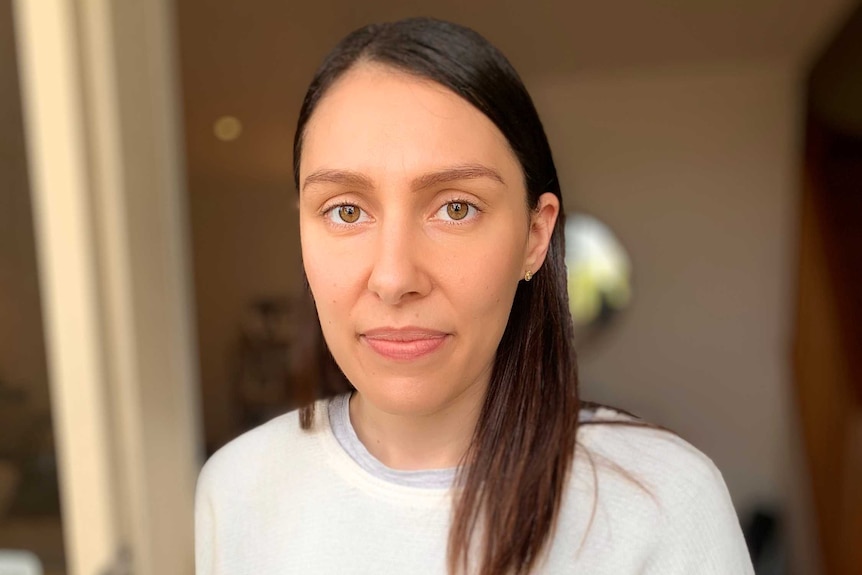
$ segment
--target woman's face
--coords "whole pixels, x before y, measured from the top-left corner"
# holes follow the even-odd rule
[[[382,66],[363,63],[345,74],[326,93],[306,127],[300,170],[300,222],[303,262],[327,344],[340,368],[366,401],[392,415],[429,415],[442,412],[461,402],[480,402],[486,389],[496,351],[508,320],[517,286],[527,270],[535,273],[543,262],[559,205],[552,194],[543,194],[535,213],[528,209],[522,169],[504,137],[488,118],[445,87]]]

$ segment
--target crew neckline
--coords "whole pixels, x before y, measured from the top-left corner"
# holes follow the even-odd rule
[[[370,482],[380,488],[386,486],[396,486],[406,494],[410,493],[425,492],[429,494],[448,492],[454,483],[457,471],[456,467],[437,469],[415,470],[400,470],[389,467],[371,454],[359,439],[350,419],[349,402],[352,391],[318,402],[325,429],[326,442],[335,451],[338,459],[344,459],[356,468],[349,474],[357,478],[362,477],[364,483]],[[596,419],[606,419],[600,415],[605,411],[609,417],[615,412],[600,405],[598,409],[582,408],[579,413],[579,422],[584,423]]]
[[[451,487],[454,481],[457,469],[456,467],[420,470],[399,470],[387,466],[368,451],[364,444],[360,441],[350,420],[349,405],[350,393],[346,393],[330,399],[327,408],[330,427],[336,440],[341,447],[359,467],[371,475],[386,482],[413,488],[436,489],[447,489]]]

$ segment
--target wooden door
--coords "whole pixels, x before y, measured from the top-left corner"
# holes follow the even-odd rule
[[[862,137],[838,133],[812,114],[807,125],[803,194],[801,198],[798,290],[794,361],[797,396],[811,478],[825,575],[859,575],[862,571]]]

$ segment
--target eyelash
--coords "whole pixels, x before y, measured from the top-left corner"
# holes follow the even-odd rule
[[[463,220],[471,221],[484,211],[479,208],[476,204],[468,200],[455,198],[449,200],[442,204],[435,213],[435,215],[439,213],[451,204],[463,204],[468,206],[468,214],[461,220],[442,220],[451,225],[463,225],[467,222]],[[335,210],[347,206],[355,207],[361,213],[360,217],[364,214],[367,218],[367,212],[355,203],[344,202],[325,207],[321,211],[321,215],[329,219],[330,223],[337,226],[353,226],[362,223],[358,221],[353,223],[341,221],[335,221]],[[470,210],[474,212],[471,217]]]

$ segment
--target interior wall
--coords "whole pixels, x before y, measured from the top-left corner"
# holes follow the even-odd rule
[[[232,399],[232,389],[237,348],[241,325],[249,318],[248,306],[254,298],[274,296],[290,296],[302,289],[298,224],[295,194],[290,184],[256,182],[253,190],[209,186],[201,174],[189,174],[189,189],[201,191],[189,195],[194,267],[203,415],[206,423],[206,442],[210,450],[231,439],[236,432],[236,414]]]

